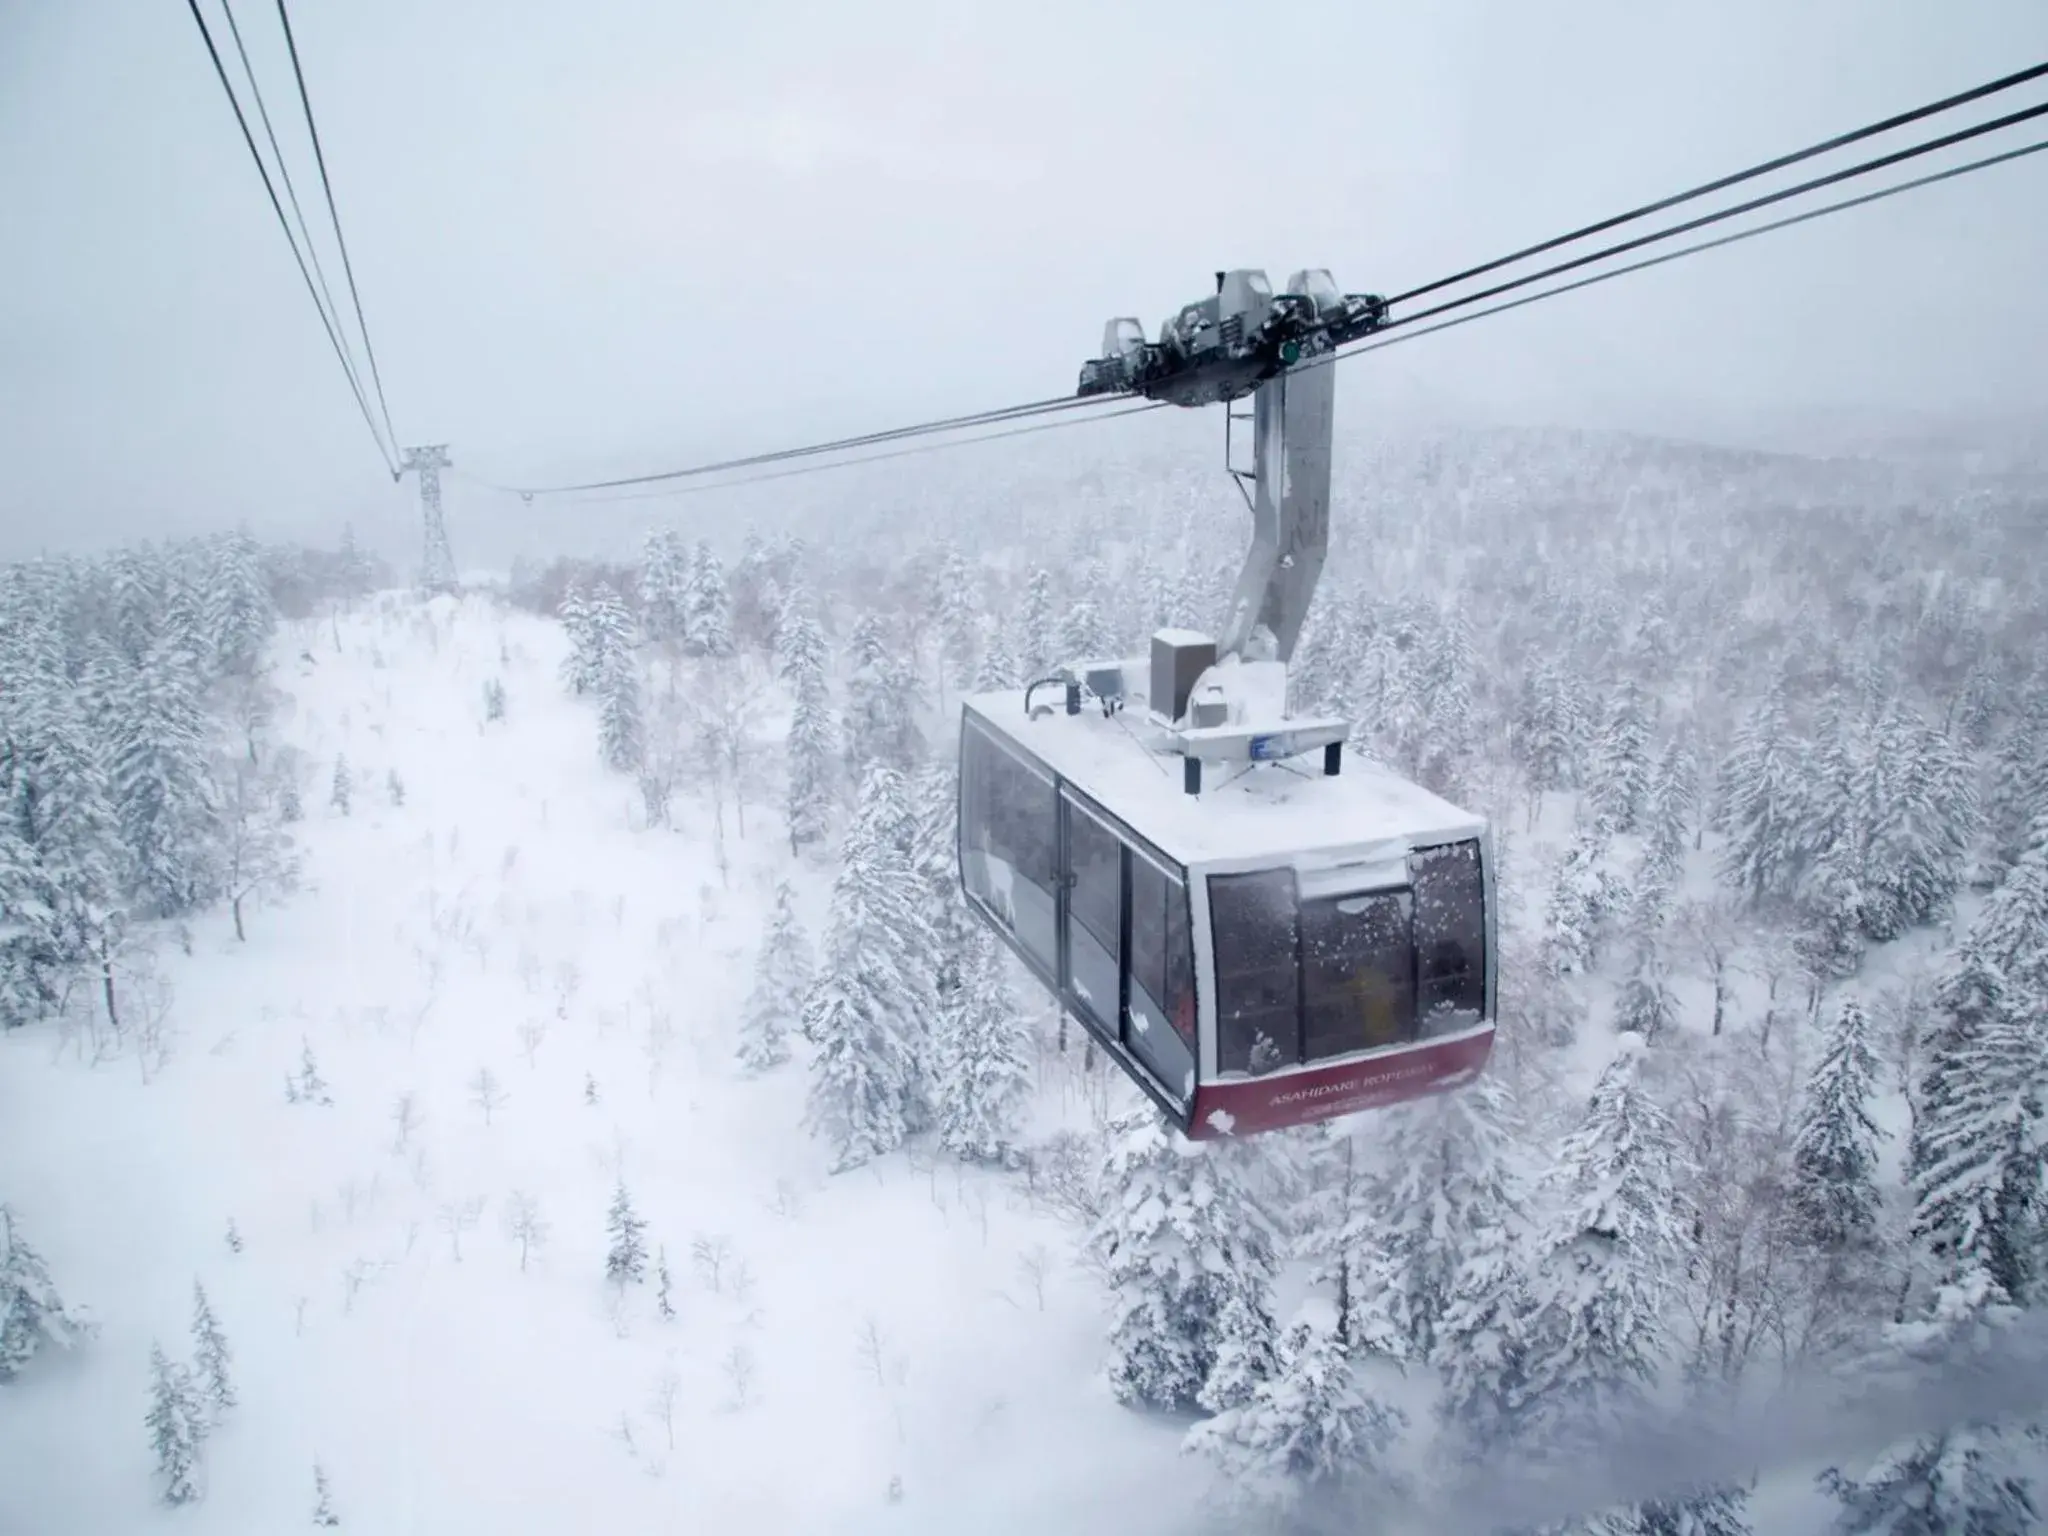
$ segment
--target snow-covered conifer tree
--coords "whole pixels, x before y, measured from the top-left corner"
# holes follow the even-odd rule
[[[316,1461],[314,1465],[315,1506],[312,1515],[313,1526],[324,1528],[338,1527],[340,1522],[332,1507],[331,1489],[324,1468]]]
[[[645,1277],[647,1254],[644,1240],[645,1222],[636,1214],[626,1187],[620,1179],[608,1210],[606,1225],[609,1242],[606,1264],[606,1279],[617,1286],[641,1283]]]
[[[974,688],[978,693],[1017,686],[1017,663],[999,625],[990,622],[973,683]]]
[[[1880,724],[1869,762],[1870,780],[1864,796],[1869,821],[1861,882],[1866,929],[1874,939],[1887,939],[1944,913],[1962,878],[1965,855],[1978,815],[1969,766],[1946,733],[1927,724],[1897,701]]]
[[[1999,1304],[2023,1305],[2032,1299],[2044,1257],[2039,1234],[2048,1123],[2044,1118],[2044,1096],[2048,1096],[2048,1058],[2034,1007],[2015,1002],[2001,971],[1987,955],[1966,945],[1959,968],[1944,979],[1935,996],[1937,1019],[1909,1154],[1908,1171],[1914,1196],[1912,1235],[1934,1262],[1937,1297],[1950,1292],[1957,1300],[1934,1303],[1945,1311]]]
[[[687,625],[687,555],[673,529],[650,530],[643,543],[638,583],[641,629],[650,643],[662,647],[681,647]]]
[[[958,548],[949,551],[942,569],[938,594],[939,653],[942,679],[949,689],[964,689],[972,683],[981,646],[982,598],[974,571]]]
[[[906,1134],[930,1122],[927,1037],[938,958],[902,830],[909,817],[900,775],[878,764],[865,776],[857,819],[847,838],[833,893],[831,927],[823,963],[804,1008],[804,1034],[819,1047],[813,1066],[807,1121],[833,1146],[838,1168],[851,1167],[896,1148]]]
[[[1311,1199],[1303,1248],[1322,1282],[1336,1285],[1340,1322],[1354,1354],[1376,1353],[1417,1365],[1458,1353],[1446,1335],[1454,1310],[1466,1321],[1499,1287],[1524,1215],[1528,1192],[1512,1158],[1510,1103],[1497,1077],[1484,1076],[1457,1094],[1428,1098],[1383,1111],[1373,1119],[1370,1144],[1357,1147],[1354,1132],[1338,1131],[1350,1142],[1349,1177],[1329,1183]]]
[[[191,1327],[195,1349],[196,1385],[211,1412],[218,1414],[235,1407],[238,1401],[230,1373],[232,1354],[201,1283],[195,1279],[193,1291],[194,1305]]]
[[[1541,1239],[1532,1284],[1534,1306],[1524,1337],[1521,1398],[1530,1443],[1538,1445],[1595,1438],[1645,1403],[1667,1353],[1667,1313],[1685,1262],[1686,1229],[1681,1153],[1669,1120],[1639,1081],[1640,1040],[1624,1035],[1623,1048],[1595,1085],[1585,1118],[1564,1140],[1552,1177],[1555,1210]]]
[[[152,913],[166,917],[181,914],[213,895],[218,885],[214,866],[219,800],[206,749],[207,726],[189,661],[155,647],[119,689],[117,718],[112,724],[111,786],[129,869],[129,881]]]
[[[871,763],[879,763],[901,772],[913,772],[925,756],[925,742],[915,720],[918,697],[916,675],[907,661],[891,654],[878,619],[872,613],[861,618],[849,642],[849,658],[854,666],[846,685],[844,744],[847,766],[856,782]]]
[[[935,1118],[941,1145],[963,1159],[993,1163],[1010,1154],[1032,1075],[1027,1034],[1010,994],[994,939],[982,932],[966,935],[957,984],[942,997],[937,1020],[933,1080]]]
[[[562,675],[564,685],[574,694],[581,695],[593,690],[601,679],[602,656],[592,622],[591,606],[579,585],[571,584],[556,610],[571,646],[563,662]]]
[[[646,754],[646,736],[641,707],[639,666],[631,649],[615,654],[601,682],[599,723],[600,752],[606,766],[616,771],[629,772],[641,766]]]
[[[221,674],[249,676],[261,668],[263,653],[276,626],[276,611],[262,572],[257,546],[246,533],[235,533],[215,540],[206,589],[204,624],[213,662]]]
[[[350,814],[353,789],[353,776],[344,755],[337,755],[331,779],[329,805],[345,817]]]
[[[197,1500],[202,1494],[200,1456],[206,1433],[205,1413],[187,1368],[168,1359],[159,1345],[151,1346],[151,1403],[145,1419],[162,1484],[163,1501],[176,1506]]]
[[[786,1035],[800,1017],[812,978],[811,948],[795,909],[793,888],[784,880],[776,888],[774,910],[757,956],[754,984],[743,1013],[737,1055],[743,1066],[754,1072],[766,1071],[790,1059]]]
[[[1403,1479],[1389,1463],[1407,1420],[1400,1410],[1369,1395],[1358,1383],[1341,1330],[1330,1307],[1312,1304],[1290,1325],[1280,1343],[1275,1371],[1251,1386],[1244,1399],[1192,1427],[1184,1442],[1184,1451],[1209,1458],[1222,1474],[1232,1503],[1252,1511],[1286,1512],[1309,1493],[1325,1494],[1369,1481],[1381,1496],[1400,1494]]]
[[[1859,1477],[1847,1477],[1836,1467],[1821,1474],[1820,1483],[1841,1505],[1833,1527],[1836,1536],[2032,1536],[2040,1530],[2038,1510],[2027,1479],[2014,1468],[2010,1444],[1995,1430],[1965,1424],[1930,1437],[1905,1440],[1887,1450]]]
[[[1611,702],[1595,752],[1594,799],[1619,834],[1636,832],[1652,786],[1653,765],[1649,749],[1649,702],[1640,685],[1632,678],[1624,678]]]
[[[793,852],[825,835],[832,798],[834,747],[826,674],[826,647],[808,589],[796,585],[785,597],[777,634],[778,672],[792,694],[793,704],[788,745],[787,819]]]
[[[1795,1134],[1791,1198],[1803,1219],[1806,1238],[1824,1253],[1843,1253],[1866,1245],[1875,1236],[1880,1199],[1877,1187],[1878,1131],[1869,1109],[1877,1087],[1878,1063],[1870,1045],[1868,1020],[1860,1004],[1852,997],[1845,999],[1827,1022],[1821,1055],[1808,1078]]]
[[[1018,632],[1013,649],[1025,679],[1032,680],[1046,676],[1054,662],[1055,637],[1051,577],[1047,570],[1039,568],[1032,571],[1018,622]]]
[[[1604,822],[1596,818],[1581,824],[1554,876],[1546,912],[1544,946],[1546,963],[1553,975],[1573,974],[1589,970],[1596,957],[1601,926],[1617,904],[1616,886],[1603,867],[1610,839]]]
[[[46,1344],[67,1349],[96,1332],[96,1325],[84,1310],[65,1305],[42,1257],[21,1234],[16,1216],[6,1205],[0,1203],[0,1384],[12,1379]]]
[[[686,654],[697,657],[721,658],[731,655],[733,648],[730,605],[722,564],[706,540],[700,540],[692,553],[683,594],[683,645]]]
[[[1180,1410],[1196,1405],[1217,1362],[1226,1311],[1238,1325],[1237,1351],[1243,1353],[1251,1320],[1264,1318],[1269,1338],[1275,1254],[1271,1228],[1245,1187],[1240,1164],[1249,1151],[1228,1142],[1188,1142],[1148,1108],[1116,1121],[1101,1184],[1107,1203],[1088,1241],[1113,1291],[1108,1376],[1119,1401]]]
[[[1722,767],[1719,811],[1729,836],[1723,859],[1723,872],[1730,886],[1752,903],[1787,897],[1794,890],[1799,872],[1801,775],[1796,742],[1790,737],[1781,684],[1776,682],[1738,728],[1731,752]]]

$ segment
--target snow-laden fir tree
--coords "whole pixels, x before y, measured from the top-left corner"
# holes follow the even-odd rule
[[[949,692],[968,688],[975,679],[976,662],[981,650],[982,598],[974,571],[963,554],[956,547],[948,552],[939,578],[938,603],[939,657],[942,681]]]
[[[219,799],[207,750],[207,725],[190,660],[156,646],[126,679],[117,694],[110,763],[113,800],[127,860],[129,885],[140,894],[147,910],[162,918],[182,914],[213,895],[217,886],[213,858],[217,840]]]
[[[649,642],[659,647],[681,647],[686,629],[688,557],[673,529],[650,530],[643,543],[637,586],[642,631]]]
[[[194,1341],[195,1385],[211,1414],[217,1415],[235,1407],[238,1401],[230,1371],[232,1354],[201,1283],[195,1279],[191,1329]]]
[[[1632,678],[1623,678],[1610,704],[1594,754],[1593,797],[1618,834],[1636,833],[1651,789],[1653,768],[1649,745],[1650,704],[1641,686]]]
[[[2030,828],[2048,814],[2048,688],[2030,695],[2021,706],[2014,724],[1994,752],[1985,803],[1985,818],[1995,860],[2010,864],[2023,853]]]
[[[1112,1391],[1123,1402],[1181,1411],[1198,1405],[1220,1355],[1239,1357],[1272,1341],[1271,1292],[1276,1262],[1272,1232],[1244,1177],[1243,1162],[1252,1152],[1227,1141],[1188,1142],[1148,1107],[1115,1122],[1100,1185],[1106,1196],[1104,1209],[1087,1241],[1113,1292],[1108,1375]],[[1234,1337],[1225,1339],[1225,1317],[1233,1320]]]
[[[0,1203],[0,1384],[10,1380],[46,1345],[68,1349],[96,1333],[96,1324],[83,1309],[65,1305],[42,1257],[27,1241],[12,1210]]]
[[[683,592],[683,644],[686,655],[721,659],[732,654],[731,609],[722,565],[706,540],[700,540],[692,553]]]
[[[1032,1079],[1028,1035],[1014,1004],[1002,967],[1002,954],[991,936],[979,931],[965,937],[957,985],[942,997],[937,1018],[933,1068],[934,1116],[941,1145],[958,1157],[972,1161],[999,1162],[1010,1156]]]
[[[600,753],[607,768],[627,773],[638,768],[646,757],[646,735],[642,716],[639,665],[631,649],[614,654],[600,684],[599,731]]]
[[[930,1123],[928,1035],[938,957],[903,833],[909,814],[901,776],[879,765],[869,769],[835,883],[826,953],[804,1009],[803,1033],[816,1044],[806,1122],[833,1147],[836,1168],[846,1169],[895,1149],[909,1133]]]
[[[1667,1318],[1686,1260],[1687,1235],[1682,1154],[1668,1118],[1640,1082],[1640,1038],[1624,1035],[1622,1048],[1597,1081],[1584,1118],[1565,1138],[1550,1177],[1553,1209],[1539,1242],[1531,1282],[1533,1308],[1526,1325],[1520,1396],[1528,1448],[1538,1453],[1592,1443],[1645,1405],[1668,1353]]]
[[[1620,902],[1616,884],[1604,867],[1610,840],[1607,825],[1596,816],[1581,823],[1553,877],[1546,910],[1543,946],[1546,966],[1554,976],[1589,971],[1597,956],[1602,925]]]
[[[1929,1437],[1905,1440],[1887,1450],[1859,1477],[1847,1477],[1837,1468],[1826,1469],[1819,1482],[1840,1504],[1831,1536],[2032,1536],[2040,1530],[2038,1510],[2028,1482],[2013,1465],[2010,1445],[1995,1431],[1966,1424]]]
[[[161,1483],[161,1496],[167,1504],[180,1505],[197,1500],[202,1492],[200,1459],[207,1428],[205,1411],[187,1368],[168,1359],[159,1345],[152,1345],[150,1403],[145,1419]]]
[[[1802,769],[1798,745],[1790,735],[1781,682],[1775,682],[1741,724],[1721,771],[1719,813],[1729,838],[1723,853],[1723,874],[1730,886],[1752,904],[1791,896],[1800,872]]]
[[[1497,1077],[1483,1076],[1458,1093],[1419,1100],[1379,1112],[1367,1138],[1339,1123],[1328,1175],[1311,1194],[1304,1212],[1302,1250],[1319,1282],[1331,1287],[1339,1308],[1338,1323],[1355,1355],[1373,1353],[1414,1365],[1455,1358],[1472,1340],[1447,1338],[1446,1327],[1465,1326],[1500,1288],[1525,1216],[1528,1192],[1514,1159],[1509,1100]]]
[[[957,986],[972,942],[984,929],[968,907],[960,885],[958,858],[958,769],[953,761],[926,766],[912,782],[908,852],[922,888],[922,898],[939,966],[933,978],[935,995],[941,1001]]]
[[[1969,766],[1947,733],[1928,725],[1903,704],[1895,701],[1879,726],[1861,798],[1868,819],[1860,884],[1866,932],[1882,941],[1943,914],[1961,881],[1965,855],[1977,821],[1977,804]]]
[[[18,968],[11,989],[17,1020],[52,1008],[63,994],[66,977],[82,967],[97,969],[110,1016],[116,1005],[109,960],[123,923],[116,864],[120,842],[107,774],[75,692],[63,678],[55,654],[30,658],[7,686],[6,750],[0,753],[0,787],[6,790],[5,812],[18,842],[13,875],[17,891],[7,906],[7,948]]]
[[[810,945],[795,908],[794,891],[788,881],[777,884],[773,911],[756,959],[754,983],[742,1016],[737,1054],[742,1066],[753,1072],[767,1071],[789,1059],[788,1033],[800,1018],[812,978],[813,965]]]
[[[1969,949],[1996,966],[2009,985],[2020,988],[2037,1000],[2048,999],[2048,810],[2031,823],[2001,883],[1987,897],[1971,927],[1968,940]]]
[[[973,687],[977,693],[1017,687],[1017,663],[999,624],[990,620],[980,654],[980,659],[973,681]]]
[[[658,1315],[665,1321],[672,1321],[677,1316],[672,1297],[673,1283],[672,1274],[666,1259],[665,1245],[660,1245],[657,1250],[656,1261],[656,1303]]]
[[[793,703],[787,748],[788,785],[785,806],[792,851],[822,838],[828,829],[833,796],[835,753],[826,671],[826,646],[808,590],[798,585],[785,597],[777,637],[779,674],[790,691]]]
[[[843,745],[848,769],[856,782],[870,764],[879,763],[901,772],[913,772],[925,757],[925,740],[916,720],[919,697],[916,674],[908,660],[892,653],[878,619],[871,613],[858,622],[848,648],[853,669],[847,679]]]
[[[1868,1019],[1861,1005],[1851,996],[1827,1020],[1820,1056],[1809,1075],[1795,1133],[1791,1198],[1803,1221],[1805,1238],[1825,1254],[1844,1254],[1867,1246],[1876,1234],[1880,1197],[1877,1185],[1878,1130],[1869,1110],[1877,1088],[1878,1062],[1870,1044]]]
[[[572,694],[580,695],[593,691],[601,677],[602,654],[592,621],[591,606],[579,584],[570,584],[556,610],[571,647],[562,665],[562,680]]]
[[[1908,1174],[1914,1197],[1912,1236],[1933,1262],[1937,1295],[1948,1290],[1956,1300],[1936,1300],[1937,1308],[2025,1305],[2036,1297],[2042,1266],[2043,1159],[2048,1155],[2048,1120],[2044,1120],[2044,1096],[2048,1096],[2048,1053],[2038,1021],[2040,1004],[2022,992],[2016,999],[2001,970],[1986,952],[1966,944],[1958,968],[1942,980],[1935,998],[1936,1021],[1909,1152]]]
[[[1054,613],[1050,572],[1038,567],[1029,577],[1025,596],[1018,618],[1018,630],[1013,649],[1023,677],[1027,681],[1046,676],[1055,660]]]
[[[1569,789],[1578,782],[1578,765],[1588,733],[1585,707],[1574,678],[1553,663],[1541,662],[1529,675],[1515,721],[1514,736],[1516,755],[1529,776],[1531,788],[1539,792]]]
[[[607,1212],[606,1229],[609,1241],[606,1263],[606,1280],[618,1286],[641,1283],[645,1278],[647,1255],[644,1239],[645,1221],[636,1214],[627,1188],[620,1179]]]
[[[337,754],[331,779],[329,805],[345,817],[350,814],[353,790],[353,777],[345,756]]]
[[[276,625],[276,611],[263,575],[257,546],[246,532],[223,536],[214,543],[203,620],[214,664],[222,674],[248,676],[260,670],[263,654]]]
[[[331,1490],[324,1468],[316,1461],[313,1469],[315,1493],[315,1505],[312,1514],[312,1525],[323,1528],[338,1527],[341,1522],[333,1510]]]
[[[1281,1337],[1273,1372],[1253,1385],[1244,1400],[1193,1426],[1182,1443],[1184,1451],[1208,1458],[1221,1474],[1229,1502],[1248,1513],[1286,1514],[1308,1496],[1339,1501],[1347,1490],[1368,1487],[1378,1500],[1396,1499],[1404,1492],[1404,1477],[1389,1464],[1407,1420],[1398,1408],[1377,1399],[1361,1388],[1333,1308],[1311,1301]]]

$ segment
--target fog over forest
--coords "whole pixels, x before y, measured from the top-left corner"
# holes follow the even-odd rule
[[[2039,118],[1817,194],[1822,202],[1953,169],[1954,178],[1491,316],[1470,295],[1529,264],[1410,297],[1405,287],[2048,58],[2036,7],[1749,6],[1693,17],[1590,2],[1545,19],[1479,6],[1296,16],[1303,43],[1218,8],[684,12],[616,0],[582,13],[465,7],[197,8],[248,108],[245,45],[339,317],[359,411],[188,12],[117,1],[117,17],[0,5],[0,167],[29,233],[0,252],[0,961],[0,1531],[985,1531],[2020,1536],[2048,1520],[2048,321],[2047,153],[1959,171],[2039,136]],[[1247,554],[1258,497],[1287,517],[1317,473],[1310,371],[1335,384],[1326,562],[1291,656]],[[1171,394],[1256,360],[1296,459],[1254,489],[1249,433]],[[1853,160],[2048,101],[2043,77],[1847,152]],[[1069,407],[1075,376],[1113,314],[1144,317],[1115,391]],[[1217,270],[1258,260],[1279,291],[1230,321]],[[1287,46],[1359,64],[1358,86],[1299,84]],[[1261,135],[1215,103],[1252,87],[1287,131]],[[312,106],[352,273],[305,133]],[[1327,260],[1336,300],[1280,282]]]

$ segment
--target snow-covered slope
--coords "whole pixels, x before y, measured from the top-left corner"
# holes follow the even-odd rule
[[[898,1157],[835,1179],[802,1124],[802,1061],[751,1079],[732,1060],[732,1034],[775,879],[794,874],[815,934],[826,876],[793,860],[770,815],[753,817],[721,880],[704,804],[679,800],[673,832],[640,828],[635,786],[599,765],[593,714],[559,687],[560,627],[469,600],[395,600],[278,639],[276,677],[296,701],[279,734],[308,754],[303,890],[249,916],[247,943],[213,910],[160,957],[175,1050],[147,1083],[133,1054],[92,1062],[89,1042],[42,1028],[0,1037],[0,1148],[11,1199],[69,1295],[93,1303],[107,1324],[90,1348],[38,1358],[22,1390],[0,1393],[0,1532],[281,1531],[310,1521],[318,1460],[345,1528],[371,1532],[1110,1528],[1129,1533],[1184,1526],[1200,1483],[1178,1453],[1178,1430],[1119,1409],[1100,1382],[1103,1300],[1054,1217],[1031,1209],[1016,1178]],[[205,1499],[175,1512],[155,1502],[144,1413],[151,1340],[186,1355],[194,1278],[203,1281],[229,1341],[241,1402],[205,1445]],[[674,1320],[659,1316],[654,1275],[609,1307],[604,1214],[621,1178],[673,1273]],[[515,1192],[532,1196],[550,1230],[525,1269],[503,1223]],[[309,1049],[332,1104],[286,1101]],[[327,804],[338,754],[355,782],[350,815]],[[502,678],[508,716],[486,723],[483,687]],[[408,1094],[420,1123],[401,1137],[395,1106]]]

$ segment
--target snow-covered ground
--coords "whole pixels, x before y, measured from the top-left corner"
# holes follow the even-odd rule
[[[1117,1407],[1100,1379],[1103,1299],[1056,1218],[1028,1206],[1017,1177],[895,1158],[835,1179],[802,1123],[802,1060],[755,1080],[738,1071],[730,1043],[773,881],[794,875],[815,935],[827,876],[794,860],[769,815],[756,817],[721,880],[704,803],[679,800],[674,832],[640,828],[635,786],[599,766],[592,712],[559,687],[560,627],[472,599],[394,599],[278,637],[276,678],[295,700],[278,734],[308,754],[303,890],[250,916],[246,944],[220,909],[191,924],[190,956],[164,948],[174,1054],[148,1082],[133,1055],[93,1062],[89,1040],[40,1027],[0,1037],[0,1148],[11,1199],[67,1296],[92,1304],[106,1325],[89,1347],[39,1358],[24,1389],[0,1393],[0,1532],[279,1531],[308,1523],[318,1459],[345,1529],[375,1531],[1184,1530],[1201,1496],[1200,1470],[1178,1455],[1179,1429]],[[158,1504],[143,1421],[151,1340],[184,1356],[195,1278],[204,1283],[232,1347],[240,1404],[206,1444],[204,1501],[173,1512]],[[616,1311],[603,1278],[606,1208],[621,1177],[674,1274],[674,1320],[660,1318],[652,1274]],[[515,1192],[533,1197],[551,1230],[525,1270],[502,1222]],[[309,1048],[332,1104],[286,1101]],[[354,778],[352,815],[327,804],[338,753]],[[508,718],[485,722],[483,686],[503,679]],[[421,1122],[398,1150],[400,1096],[413,1094]]]

